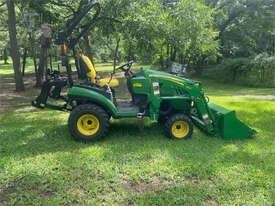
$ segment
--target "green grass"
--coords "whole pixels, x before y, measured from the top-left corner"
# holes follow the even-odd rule
[[[196,128],[191,139],[187,141],[173,141],[164,136],[162,129],[157,123],[146,120],[144,131],[139,132],[136,120],[111,120],[111,126],[109,132],[103,140],[93,143],[86,144],[74,141],[71,137],[67,128],[67,122],[68,114],[49,110],[39,110],[26,106],[20,107],[16,106],[21,99],[2,100],[10,105],[7,110],[0,113],[0,205],[169,205],[275,205],[275,138],[274,134],[275,110],[275,101],[249,98],[238,96],[246,94],[257,95],[263,95],[272,94],[272,90],[240,87],[219,84],[210,81],[202,80],[205,85],[205,89],[213,102],[235,110],[239,118],[258,131],[257,135],[250,139],[242,140],[225,140],[218,137],[207,136]],[[33,93],[26,93],[25,100],[31,100]],[[2,65],[0,65],[1,76],[11,77],[2,73]]]
[[[225,84],[219,83],[218,83],[213,80],[202,79],[201,81],[203,84],[204,89],[208,95],[230,96],[250,95],[275,95],[275,88],[266,88],[248,87],[240,86],[232,84],[228,84],[224,83]]]

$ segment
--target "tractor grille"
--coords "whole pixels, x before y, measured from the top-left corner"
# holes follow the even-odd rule
[[[176,95],[181,96],[185,96],[189,94],[184,90],[184,89],[176,87],[175,89]]]

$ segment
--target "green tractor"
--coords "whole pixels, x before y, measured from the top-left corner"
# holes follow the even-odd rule
[[[111,117],[115,119],[130,118],[134,118],[141,120],[146,117],[153,121],[157,121],[164,125],[164,129],[167,136],[174,139],[181,140],[187,139],[191,137],[193,132],[193,125],[197,126],[208,134],[213,135],[218,135],[224,138],[230,139],[235,138],[246,138],[256,133],[256,131],[250,128],[236,118],[235,112],[208,102],[208,98],[206,98],[200,82],[187,79],[167,73],[143,68],[136,72],[131,70],[134,61],[131,61],[115,69],[110,78],[100,78],[96,75],[96,71],[91,60],[86,56],[77,54],[75,50],[75,46],[79,39],[88,31],[98,15],[100,8],[98,2],[92,1],[67,31],[59,34],[56,41],[61,47],[61,53],[62,65],[66,68],[68,77],[62,77],[59,71],[55,71],[50,74],[50,79],[45,82],[42,88],[41,94],[31,104],[38,108],[48,108],[70,112],[68,123],[69,130],[75,139],[85,141],[90,141],[97,140],[103,137],[108,130]],[[127,87],[132,99],[128,101],[120,101],[116,99],[114,88],[119,87],[119,81],[113,77],[117,71],[122,71],[127,82]],[[84,30],[75,38],[68,39],[72,31],[90,9],[95,7],[98,10],[89,25],[81,26]],[[72,76],[72,72],[67,49],[71,49],[75,57],[79,83],[74,83]],[[48,98],[65,101],[63,106],[52,105],[47,103]],[[62,88],[69,88],[68,93],[65,97],[61,95]]]

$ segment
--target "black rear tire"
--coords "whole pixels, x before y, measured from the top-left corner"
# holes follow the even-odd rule
[[[165,124],[165,132],[167,136],[173,139],[180,140],[185,140],[191,138],[191,137],[193,133],[193,124],[190,118],[184,114],[175,114],[168,118],[168,119]]]
[[[167,116],[165,116],[159,115],[158,122],[160,125],[164,125],[167,120]]]
[[[85,105],[80,105],[75,108],[70,114],[68,121],[68,124],[69,130],[74,139],[86,142],[89,141],[95,141],[101,139],[108,130],[109,126],[109,116],[105,110],[98,106],[94,104],[83,104]]]

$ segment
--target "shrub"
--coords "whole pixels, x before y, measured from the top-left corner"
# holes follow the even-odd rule
[[[257,78],[257,83],[258,81],[260,85],[267,86],[271,85],[274,86],[275,84],[275,56],[268,56],[268,54],[264,53],[257,55],[252,62],[253,66],[253,72],[254,74]]]
[[[226,59],[220,64],[205,71],[204,76],[210,78],[225,82],[236,82],[234,83],[250,86],[254,86],[261,87],[259,86],[270,87],[275,87],[275,56],[269,56],[265,53],[262,53],[252,58],[242,58]]]

